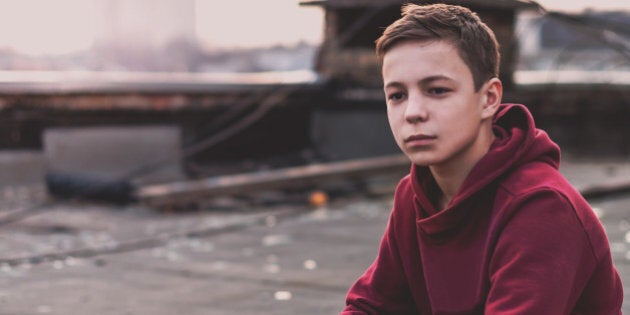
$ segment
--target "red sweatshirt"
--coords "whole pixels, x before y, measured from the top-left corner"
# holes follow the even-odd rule
[[[497,138],[486,155],[474,167],[447,208],[441,211],[435,209],[432,198],[438,188],[428,168],[413,166],[410,174],[401,180],[395,194],[393,210],[376,259],[348,292],[346,309],[340,314],[530,314],[534,315],[589,314],[597,315],[620,314],[623,295],[621,282],[613,263],[605,231],[589,205],[558,171],[560,151],[544,132],[535,128],[531,115],[523,105],[502,105],[494,120],[493,127]]]

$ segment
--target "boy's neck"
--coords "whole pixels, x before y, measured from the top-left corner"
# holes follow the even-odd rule
[[[475,143],[471,149],[473,150],[462,159],[458,159],[444,164],[428,166],[440,190],[440,197],[436,198],[437,202],[436,207],[440,210],[445,209],[459,191],[464,181],[472,169],[477,163],[488,151],[495,138],[494,134],[491,132],[481,135],[478,139],[479,142]]]
[[[440,196],[436,200],[437,202],[436,207],[440,210],[445,209],[456,194],[461,186],[465,178],[472,168],[472,166],[462,165],[461,169],[447,169],[431,166],[431,172],[440,190]]]

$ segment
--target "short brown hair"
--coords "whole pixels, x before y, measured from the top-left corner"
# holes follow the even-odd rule
[[[376,42],[376,54],[381,60],[389,49],[404,41],[421,41],[444,40],[454,44],[460,56],[472,73],[475,90],[479,90],[483,84],[493,77],[498,77],[500,56],[498,43],[493,32],[475,13],[468,9],[460,6],[440,4],[425,5],[407,4],[402,7],[402,17],[387,27],[380,38]]]

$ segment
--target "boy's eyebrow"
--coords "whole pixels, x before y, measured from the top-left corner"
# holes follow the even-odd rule
[[[418,82],[421,84],[425,84],[430,83],[434,81],[443,80],[451,80],[453,79],[445,75],[433,75],[435,76],[430,76],[423,79]]]
[[[449,77],[444,75],[434,75],[422,79],[417,83],[420,85],[425,85],[435,81],[442,80],[447,80],[452,81],[452,78]],[[401,87],[405,85],[400,82],[394,81],[390,82],[388,82],[384,87],[384,88],[395,87]]]

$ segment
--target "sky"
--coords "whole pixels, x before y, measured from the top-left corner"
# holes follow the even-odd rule
[[[298,0],[244,0],[234,1],[194,0],[197,6],[196,29],[200,40],[208,47],[246,47],[279,44],[293,44],[300,41],[318,43],[322,39],[323,21],[322,10],[318,7],[300,6]],[[29,54],[60,54],[89,48],[94,41],[96,13],[91,0],[0,0],[0,48],[9,47]],[[551,10],[578,11],[588,7],[604,10],[615,9],[630,10],[630,1],[626,0],[549,0],[539,0],[541,4]]]
[[[236,1],[194,0],[197,8],[196,27],[200,39],[206,46],[221,47],[240,47],[295,43],[303,40],[315,44],[321,40],[323,16],[322,11],[319,7],[308,7],[300,6],[298,0],[242,0]],[[89,48],[94,41],[96,14],[92,0],[0,0],[0,49],[7,46],[28,54],[60,54]]]
[[[305,6],[300,6],[297,0],[253,0],[223,1],[197,0],[197,29],[200,37],[213,45],[226,46],[257,46],[278,43],[292,43],[302,40],[313,43],[319,42],[322,36],[323,24],[323,13],[321,7]]]
[[[581,11],[587,8],[591,8],[601,10],[630,10],[630,1],[626,0],[538,0],[538,2],[549,10],[564,11],[568,11],[572,12]]]
[[[89,1],[75,0],[0,0],[0,49],[7,46],[28,53],[39,53],[46,52],[55,54],[87,47],[92,43],[94,31],[91,20],[93,12]]]

